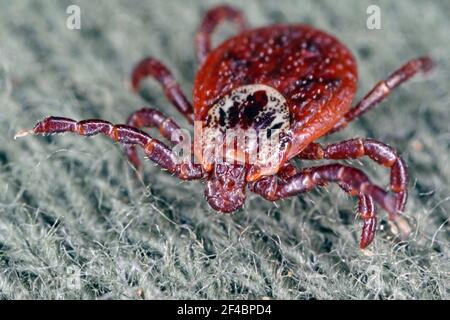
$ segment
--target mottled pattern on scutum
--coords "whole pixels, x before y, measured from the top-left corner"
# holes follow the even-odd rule
[[[253,164],[267,164],[271,158],[277,166],[287,146],[290,135],[290,115],[286,100],[277,90],[265,85],[249,85],[238,88],[222,98],[211,108],[205,121],[204,140],[204,148],[216,147],[224,142],[229,143],[228,139],[237,136],[236,154],[233,150],[231,157],[226,151],[227,160],[237,160]],[[246,159],[237,159],[244,154],[248,155]],[[214,159],[212,163],[223,160]],[[251,153],[255,158],[248,157]]]
[[[245,130],[249,129],[262,130],[270,130],[285,129],[289,127],[290,118],[288,109],[285,98],[273,88],[262,85],[250,85],[241,87],[222,98],[209,110],[206,122],[206,127],[217,128],[223,130],[238,128]]]

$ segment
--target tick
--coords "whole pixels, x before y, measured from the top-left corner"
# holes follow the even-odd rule
[[[316,139],[340,130],[388,97],[392,90],[418,73],[430,71],[433,63],[428,56],[411,60],[380,82],[360,101],[352,106],[357,86],[357,64],[352,54],[339,40],[324,32],[307,25],[272,25],[250,30],[241,12],[229,6],[218,6],[207,12],[196,34],[195,49],[200,66],[195,77],[193,93],[193,105],[185,96],[169,70],[159,61],[150,57],[137,64],[131,76],[132,89],[139,91],[141,81],[150,75],[160,83],[167,98],[194,128],[195,135],[192,147],[195,156],[180,162],[172,148],[141,130],[146,127],[158,128],[161,135],[175,147],[184,142],[183,138],[174,138],[174,133],[180,129],[178,124],[158,110],[146,107],[132,114],[126,124],[114,125],[107,121],[95,119],[79,121],[60,117],[49,117],[38,123],[32,130],[19,132],[16,137],[32,134],[47,134],[71,132],[84,136],[103,134],[122,144],[131,163],[139,169],[140,163],[135,147],[141,147],[147,157],[172,174],[183,180],[203,180],[205,184],[205,197],[212,208],[223,213],[232,213],[244,205],[247,189],[270,201],[274,201],[295,195],[334,182],[348,194],[358,198],[358,213],[364,223],[359,247],[365,248],[373,241],[377,225],[375,203],[388,212],[390,220],[399,221],[407,200],[408,173],[406,163],[392,147],[373,139],[355,138],[327,145],[317,144]],[[366,156],[390,170],[390,193],[372,183],[361,170],[342,164],[329,164],[299,169],[294,163],[295,159],[306,161],[326,159],[335,160],[358,159]],[[233,140],[231,149],[224,148],[227,133],[235,130],[262,134],[268,139],[274,131],[278,139],[275,145],[258,138],[249,145]],[[241,32],[212,49],[211,38],[214,31],[222,21],[233,22]],[[206,156],[210,149],[225,151],[221,158]],[[259,155],[254,161],[248,160],[252,150]],[[211,131],[219,140],[212,140]]]

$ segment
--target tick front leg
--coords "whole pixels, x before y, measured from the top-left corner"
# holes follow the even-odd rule
[[[361,249],[367,247],[373,240],[376,228],[377,220],[375,214],[375,209],[373,201],[379,204],[383,209],[392,214],[396,212],[395,203],[395,198],[379,187],[373,184],[363,172],[358,169],[338,164],[333,164],[307,168],[302,170],[285,180],[278,179],[274,176],[269,176],[255,182],[250,185],[251,190],[267,199],[272,201],[309,191],[318,186],[324,186],[328,183],[332,182],[336,183],[346,192],[352,196],[358,196],[358,210],[360,215],[364,221],[360,244]]]
[[[148,76],[155,78],[161,85],[167,98],[177,109],[181,113],[185,116],[190,123],[193,123],[193,108],[191,104],[184,95],[179,85],[175,80],[171,72],[160,62],[154,58],[148,57],[137,64],[134,69],[131,76],[131,84],[134,91],[138,92],[139,90],[141,81]]]
[[[125,125],[115,125],[103,120],[93,119],[80,121],[78,122],[71,119],[59,117],[49,117],[40,122],[30,131],[22,131],[17,134],[15,138],[23,137],[29,134],[39,134],[44,135],[49,134],[70,132],[85,136],[92,136],[98,134],[102,134],[123,145],[137,145],[141,147],[149,158],[160,166],[181,179],[186,180],[199,179],[203,177],[203,171],[201,165],[188,162],[181,163],[175,154],[164,144],[160,141],[151,137],[141,130]]]
[[[333,144],[323,147],[317,143],[312,143],[298,155],[299,158],[312,160],[329,159],[338,160],[355,159],[367,156],[375,162],[391,169],[390,182],[390,186],[392,190],[396,195],[396,212],[389,217],[394,221],[397,216],[397,212],[403,212],[407,199],[407,194],[408,176],[407,167],[403,159],[398,155],[394,149],[383,143],[370,139],[364,139],[356,138]]]
[[[243,15],[240,11],[232,7],[226,5],[222,5],[214,8],[208,11],[205,16],[196,34],[195,41],[195,47],[198,61],[201,65],[211,51],[211,42],[212,34],[218,25],[225,20],[235,23],[239,27],[240,32],[247,28],[247,24]]]
[[[381,81],[354,107],[340,120],[328,134],[331,134],[344,128],[352,121],[358,118],[366,112],[377,106],[381,102],[387,98],[392,91],[394,89],[420,72],[427,72],[431,70],[433,66],[432,59],[426,56],[411,60],[393,73],[386,79]]]
[[[175,144],[181,142],[181,136],[174,134],[180,128],[176,122],[169,118],[159,111],[151,108],[144,108],[140,110],[135,112],[129,117],[127,121],[127,125],[139,129],[144,127],[153,128],[158,128],[162,136],[168,140]],[[135,145],[126,145],[124,149],[130,162],[134,165],[135,168],[140,169],[141,165],[137,152]]]

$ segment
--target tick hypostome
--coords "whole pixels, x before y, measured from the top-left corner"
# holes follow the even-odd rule
[[[131,79],[132,87],[137,91],[142,80],[150,75],[161,84],[168,99],[186,118],[190,124],[195,124],[195,131],[202,130],[201,141],[192,141],[196,161],[188,160],[180,163],[170,147],[139,129],[146,127],[158,127],[161,135],[169,140],[180,127],[161,112],[151,108],[141,109],[130,116],[126,125],[114,125],[104,120],[89,120],[79,121],[57,117],[49,117],[38,123],[32,131],[19,131],[17,138],[30,133],[43,134],[72,132],[85,136],[101,133],[124,145],[128,159],[137,167],[141,166],[135,147],[141,147],[149,159],[183,180],[200,179],[205,181],[205,196],[209,204],[218,211],[228,213],[241,208],[245,201],[247,189],[271,201],[295,195],[334,182],[347,193],[358,198],[358,212],[364,223],[360,244],[363,249],[372,242],[377,225],[375,203],[388,212],[390,219],[397,222],[404,234],[408,233],[407,225],[400,215],[406,204],[408,179],[406,164],[394,149],[383,143],[370,139],[356,138],[324,146],[315,142],[318,138],[345,128],[347,124],[383,101],[392,90],[418,73],[430,70],[432,66],[431,58],[423,57],[411,60],[380,82],[360,101],[352,106],[358,80],[356,62],[350,51],[333,36],[307,25],[274,25],[250,30],[241,12],[229,6],[219,6],[207,12],[196,34],[195,47],[200,66],[194,81],[193,106],[185,96],[169,70],[155,58],[146,58],[135,67]],[[343,164],[331,164],[299,169],[292,163],[294,159],[309,160],[331,159],[338,160],[361,158],[365,156],[390,169],[390,193],[372,183],[361,170]],[[234,129],[254,133],[259,137],[247,143],[233,141],[231,150],[226,148],[222,158],[213,157],[208,149],[221,151],[227,134]],[[212,49],[211,36],[218,25],[227,19],[238,26],[240,33]],[[261,137],[278,137],[277,144],[262,142]],[[182,139],[175,139],[170,142],[175,145]],[[249,161],[254,152],[257,157]]]

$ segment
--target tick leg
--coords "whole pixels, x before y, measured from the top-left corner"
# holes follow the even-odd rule
[[[352,121],[360,117],[361,115],[375,107],[386,98],[387,98],[392,91],[394,89],[420,72],[429,72],[433,67],[432,59],[426,56],[411,60],[393,73],[386,79],[381,81],[358,103],[330,130],[328,134],[331,134],[344,128]]]
[[[195,48],[198,60],[201,65],[211,51],[211,40],[212,34],[216,28],[222,21],[227,20],[234,23],[239,27],[240,31],[246,30],[247,24],[243,15],[240,11],[232,7],[226,5],[222,5],[214,8],[208,11],[204,17],[202,22],[196,34],[195,39]]]
[[[358,211],[364,221],[363,230],[361,238],[360,247],[365,248],[372,242],[376,228],[376,219],[373,201],[377,203],[385,210],[391,214],[396,213],[395,202],[395,198],[379,187],[371,183],[366,175],[361,170],[339,164],[331,164],[303,169],[296,174],[285,180],[278,179],[274,176],[265,177],[255,182],[250,185],[251,190],[269,200],[272,201],[309,191],[318,186],[324,186],[328,183],[332,182],[336,183],[346,192],[352,196],[358,196]]]
[[[168,140],[175,144],[179,143],[181,141],[181,137],[178,135],[174,135],[175,131],[181,129],[172,119],[167,117],[162,113],[154,109],[150,108],[144,108],[140,110],[135,112],[129,117],[127,121],[127,125],[139,129],[145,127],[154,128],[158,128],[162,136]],[[141,167],[140,161],[138,157],[137,151],[135,145],[125,145],[124,149],[130,162],[134,165],[135,168],[140,169]]]
[[[155,59],[148,57],[137,64],[134,69],[131,76],[131,84],[134,91],[139,91],[140,82],[148,76],[151,76],[157,80],[161,85],[167,98],[177,109],[180,112],[185,116],[190,123],[193,123],[193,108],[191,104],[184,95],[180,87],[169,70],[162,63]]]
[[[16,138],[25,136],[29,134],[39,134],[44,135],[49,134],[70,132],[85,136],[90,136],[98,134],[102,134],[123,145],[137,145],[141,147],[149,158],[160,166],[181,179],[186,180],[199,179],[203,177],[203,171],[201,165],[188,162],[184,162],[178,161],[178,157],[164,144],[160,141],[153,138],[141,130],[125,125],[115,125],[103,120],[93,119],[80,121],[78,122],[71,119],[59,117],[49,117],[37,123],[33,129],[29,131],[22,131],[17,134]]]
[[[383,143],[370,139],[365,139],[355,138],[323,147],[317,143],[310,144],[303,152],[299,154],[299,158],[304,159],[316,160],[325,159],[341,160],[350,159],[355,159],[367,156],[375,162],[391,169],[390,184],[391,189],[396,195],[396,212],[389,217],[394,221],[398,212],[403,212],[406,203],[407,197],[408,174],[406,165],[403,159],[398,155],[394,149]]]

